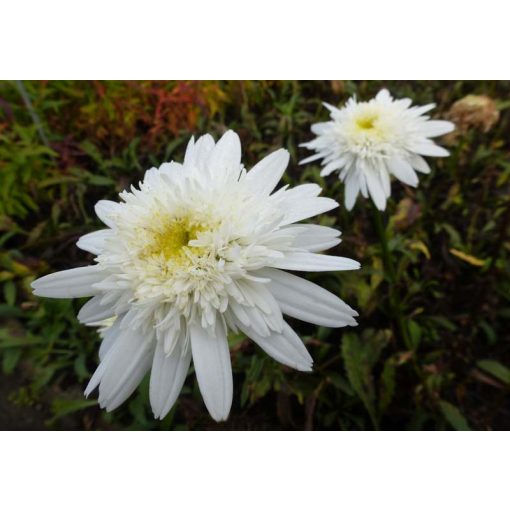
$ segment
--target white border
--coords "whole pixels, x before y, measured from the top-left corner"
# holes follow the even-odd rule
[[[444,0],[404,1],[367,0],[350,3],[332,0],[180,1],[93,0],[72,2],[61,0],[4,0],[1,10],[0,46],[2,50],[1,79],[53,79],[74,78],[121,79],[158,78],[162,79],[303,78],[451,79],[508,78],[507,18],[502,0],[448,2]],[[0,471],[2,508],[73,509],[179,508],[306,509],[451,509],[508,508],[508,433],[44,433],[0,433]]]
[[[464,1],[432,0],[367,0],[350,2],[330,0],[204,0],[177,1],[163,0],[91,0],[70,2],[66,0],[3,0],[1,12],[0,46],[2,50],[1,77],[5,79],[38,79],[89,78],[104,79],[233,79],[303,79],[312,77],[334,79],[495,79],[508,78],[508,21],[503,0]]]
[[[154,508],[239,509],[381,509],[402,510],[460,509],[465,510],[485,508],[495,510],[508,508],[508,433],[457,433],[453,432],[415,433],[368,432],[334,433],[250,433],[246,432],[160,433],[72,433],[25,433],[0,434],[2,456],[0,471],[2,507],[10,509],[32,508],[57,510]]]

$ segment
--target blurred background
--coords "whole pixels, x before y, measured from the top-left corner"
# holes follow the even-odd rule
[[[0,429],[163,430],[237,429],[242,430],[374,430],[498,430],[510,428],[510,233],[510,82],[203,81],[199,82],[54,82],[3,81],[0,90]],[[174,159],[181,162],[189,136],[208,132],[217,138],[228,128],[238,131],[243,145],[243,161],[248,169],[270,151],[283,147],[291,152],[291,162],[284,183],[316,182],[324,188],[323,194],[343,203],[343,186],[334,175],[321,179],[317,163],[300,167],[296,162],[311,154],[298,145],[311,139],[310,124],[329,118],[322,101],[341,106],[353,93],[361,100],[368,100],[384,86],[396,97],[410,97],[416,104],[438,103],[431,116],[454,121],[458,130],[437,141],[452,151],[449,159],[428,158],[432,173],[421,176],[417,190],[395,181],[384,221],[396,272],[396,282],[385,273],[371,202],[360,198],[350,214],[341,206],[317,219],[324,225],[336,225],[343,233],[343,242],[329,252],[361,261],[361,271],[305,275],[350,303],[360,314],[357,328],[329,329],[290,320],[307,345],[316,363],[313,374],[298,373],[273,361],[251,342],[239,335],[230,338],[234,376],[234,401],[229,421],[218,425],[210,419],[202,401],[192,372],[175,407],[163,421],[153,420],[148,399],[148,378],[124,405],[112,413],[102,412],[93,399],[85,400],[82,393],[97,364],[98,334],[77,322],[76,313],[86,300],[52,300],[32,297],[30,281],[49,272],[90,264],[93,256],[75,247],[79,236],[101,227],[92,207],[101,198],[116,199],[118,193],[141,179],[146,169]],[[390,290],[397,303],[390,311]]]

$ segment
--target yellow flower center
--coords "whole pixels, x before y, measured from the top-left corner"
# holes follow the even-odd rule
[[[356,121],[357,127],[362,130],[370,130],[375,129],[375,123],[377,120],[377,115],[369,113],[368,113],[359,117]]]
[[[180,218],[171,220],[161,229],[156,230],[153,234],[153,238],[151,244],[144,250],[143,257],[163,256],[166,260],[179,259],[183,256],[185,251],[183,248],[188,246],[189,242],[197,238],[199,233],[204,230],[205,226],[199,223],[194,222],[187,218]]]

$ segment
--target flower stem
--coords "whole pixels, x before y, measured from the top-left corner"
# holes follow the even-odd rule
[[[388,248],[387,238],[386,233],[386,229],[383,224],[382,215],[380,211],[376,209],[374,209],[375,226],[379,239],[381,246],[382,253],[384,266],[385,271],[391,284],[394,284],[396,280],[396,274],[392,258]]]
[[[392,256],[388,247],[387,230],[383,224],[382,213],[374,207],[374,222],[376,231],[380,242],[382,254],[384,269],[389,285],[389,308],[391,317],[397,324],[399,333],[405,345],[408,349],[412,349],[402,311],[398,289],[398,279]]]

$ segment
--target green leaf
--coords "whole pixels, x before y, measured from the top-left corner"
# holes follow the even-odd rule
[[[112,179],[108,177],[100,175],[91,175],[88,180],[89,184],[97,186],[114,186],[116,182]]]
[[[375,397],[371,373],[371,364],[368,362],[366,345],[365,347],[356,335],[349,333],[344,335],[342,346],[342,353],[345,365],[347,376],[351,385],[356,393],[363,403],[376,427],[378,422],[375,409]]]
[[[5,304],[0,304],[0,317],[17,317],[22,315],[22,311],[18,308],[17,307]]]
[[[327,378],[332,384],[335,388],[340,390],[350,396],[355,396],[352,388],[349,384],[347,380],[341,375],[337,373],[332,372],[327,374]]]
[[[97,147],[90,141],[89,140],[85,140],[80,145],[81,149],[97,163],[102,163],[103,159],[101,153]]]
[[[482,360],[477,363],[478,367],[492,375],[506,384],[510,385],[510,369],[498,362],[493,360]]]
[[[417,349],[420,343],[422,335],[422,330],[419,324],[413,320],[409,320],[408,323],[408,328],[410,339],[412,344],[412,348],[415,350]]]
[[[42,180],[38,183],[38,187],[42,189],[43,188],[66,183],[73,183],[78,182],[78,178],[71,176],[67,176],[57,175],[59,176],[52,177]]]
[[[25,336],[16,337],[11,335],[6,329],[0,329],[0,348],[5,349],[13,347],[18,347],[38,345],[46,343],[45,339],[35,337],[29,334]]]
[[[131,413],[136,422],[145,428],[149,425],[146,414],[146,403],[142,395],[138,394],[135,398],[129,400],[128,406]]]
[[[462,431],[470,431],[471,429],[468,424],[466,420],[457,407],[450,403],[445,401],[440,400],[439,405],[440,409],[444,417],[455,430]]]
[[[93,400],[77,399],[73,400],[61,399],[55,399],[52,403],[53,416],[48,422],[49,425],[51,425],[56,421],[62,417],[66,415],[71,414],[84,409],[97,405],[97,400]]]
[[[430,319],[441,326],[448,330],[453,332],[457,330],[457,326],[448,319],[446,317],[440,316],[431,316]]]
[[[80,379],[84,379],[88,378],[90,374],[86,366],[86,358],[84,354],[79,354],[81,355],[77,356],[74,362],[74,369],[76,374]]]
[[[12,348],[10,349],[6,349],[3,355],[2,366],[3,371],[5,374],[9,374],[13,372],[17,365],[22,353],[22,349]]]
[[[16,298],[16,288],[14,283],[11,279],[4,284],[4,294],[7,305],[12,306],[16,305],[15,304]]]
[[[488,341],[490,345],[493,345],[497,343],[497,336],[493,328],[490,324],[485,321],[481,320],[479,324],[480,328],[483,330],[487,337]]]

